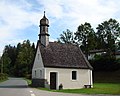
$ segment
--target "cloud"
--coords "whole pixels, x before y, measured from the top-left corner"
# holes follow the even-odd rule
[[[36,37],[39,31],[39,30],[38,24],[39,26],[39,20],[42,18],[44,9],[46,11],[46,15],[50,21],[50,26],[49,30],[50,36],[50,40],[52,40],[52,41],[59,37],[60,34],[67,29],[69,29],[74,32],[76,31],[78,26],[83,23],[88,22],[95,28],[96,26],[104,21],[110,19],[108,18],[113,18],[119,21],[120,21],[120,14],[119,16],[120,11],[119,4],[120,6],[120,1],[116,0],[0,0],[0,50],[2,50],[3,50],[4,46],[10,44],[16,44],[22,40],[29,39],[35,41],[36,41],[37,38],[33,40],[32,37],[35,33]],[[31,29],[33,28],[38,28],[34,30]],[[38,30],[38,32],[33,32],[37,30]],[[1,54],[2,51],[0,51]]]
[[[50,17],[55,17],[53,18],[57,19],[61,18],[63,14],[63,9],[62,11],[63,8],[61,6],[61,1],[59,0],[37,0],[40,5],[43,5],[43,10],[47,11],[47,13],[48,13]]]
[[[37,0],[37,1],[41,6],[42,4],[42,10],[45,10],[47,14],[48,18],[50,21],[50,27],[49,29],[51,37],[54,39],[58,38],[61,33],[67,29],[69,29],[74,32],[76,31],[78,26],[86,22],[91,23],[94,29],[96,28],[98,24],[102,23],[102,22],[111,18],[114,18],[120,21],[119,18],[120,18],[118,14],[119,10],[120,10],[119,5],[120,2],[115,0],[96,0]]]
[[[92,1],[86,0],[55,0],[51,2],[51,0],[41,0],[43,1],[39,1],[44,7],[46,11],[47,9],[47,11],[51,17],[56,18],[56,22],[54,23],[60,22],[57,20],[60,20],[61,24],[63,24],[75,27],[81,24],[81,23],[88,22],[92,23],[94,25],[98,24],[104,20],[108,19],[112,17],[114,18],[114,16],[117,12],[119,8],[119,4],[116,3],[116,1],[110,0],[104,1],[106,0],[90,0]],[[119,2],[118,0],[117,2]]]
[[[1,0],[0,3],[0,46],[1,44],[0,49],[1,50],[3,50],[4,46],[10,44],[17,44],[20,40],[21,42],[21,38],[20,36],[24,34],[26,34],[27,30],[26,32],[20,31],[23,30],[31,26],[36,26],[38,24],[39,16],[42,15],[37,12],[25,10],[26,9],[29,7],[29,9],[32,5],[23,0],[19,0],[22,2],[20,4],[20,2],[18,3],[14,1],[16,0],[13,0],[13,2],[10,0],[8,0],[6,3],[6,0]],[[1,51],[0,52],[1,54]]]

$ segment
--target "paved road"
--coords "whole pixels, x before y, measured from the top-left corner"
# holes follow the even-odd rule
[[[28,88],[27,87],[27,82],[24,80],[20,78],[8,78],[10,79],[4,82],[0,83],[0,96],[30,96],[30,93]]]
[[[44,91],[33,88],[29,88],[26,81],[21,78],[8,78],[10,79],[4,82],[0,83],[0,96],[111,96],[109,95],[85,95],[75,94],[61,93],[54,92]],[[114,96],[118,96],[120,95],[116,95]]]

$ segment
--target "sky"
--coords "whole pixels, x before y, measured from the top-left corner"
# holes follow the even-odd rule
[[[1,56],[5,46],[5,45],[9,45],[16,46],[20,41],[21,43],[25,40],[29,39],[31,43],[36,43],[38,39],[39,29],[39,22],[42,17],[43,17],[44,13],[44,11],[46,12],[46,16],[49,20],[50,23],[49,26],[50,41],[56,41],[60,34],[67,29],[68,29],[73,32],[76,32],[78,26],[85,23],[86,22],[90,23],[94,29],[101,23],[104,21],[108,20],[111,18],[116,19],[119,23],[120,21],[120,0],[0,0],[0,54]]]

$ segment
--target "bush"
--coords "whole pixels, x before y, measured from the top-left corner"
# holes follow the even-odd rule
[[[114,57],[102,56],[100,57],[95,59],[90,61],[90,62],[94,69],[94,71],[115,71],[120,69],[120,64],[118,59],[117,61]]]
[[[29,79],[33,78],[31,76],[31,74],[28,74],[24,76],[26,77],[25,78]]]
[[[8,79],[8,75],[4,73],[0,73],[0,80],[3,80]]]

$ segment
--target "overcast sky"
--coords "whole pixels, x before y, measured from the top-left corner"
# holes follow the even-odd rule
[[[86,22],[91,23],[94,29],[96,28],[98,24],[102,23],[103,21],[108,20],[111,18],[115,19],[120,22],[120,0],[0,0],[0,55],[1,55],[5,45],[12,44],[10,45],[15,45],[19,42],[23,42],[23,40],[27,40],[28,39],[32,42],[36,43],[37,39],[38,41],[39,27],[39,20],[43,17],[44,9],[46,12],[46,16],[49,20],[50,24],[49,31],[50,37],[50,41],[52,41],[57,40],[57,39],[61,33],[67,29],[69,29],[74,32],[78,29],[77,28],[80,24],[84,24]]]

